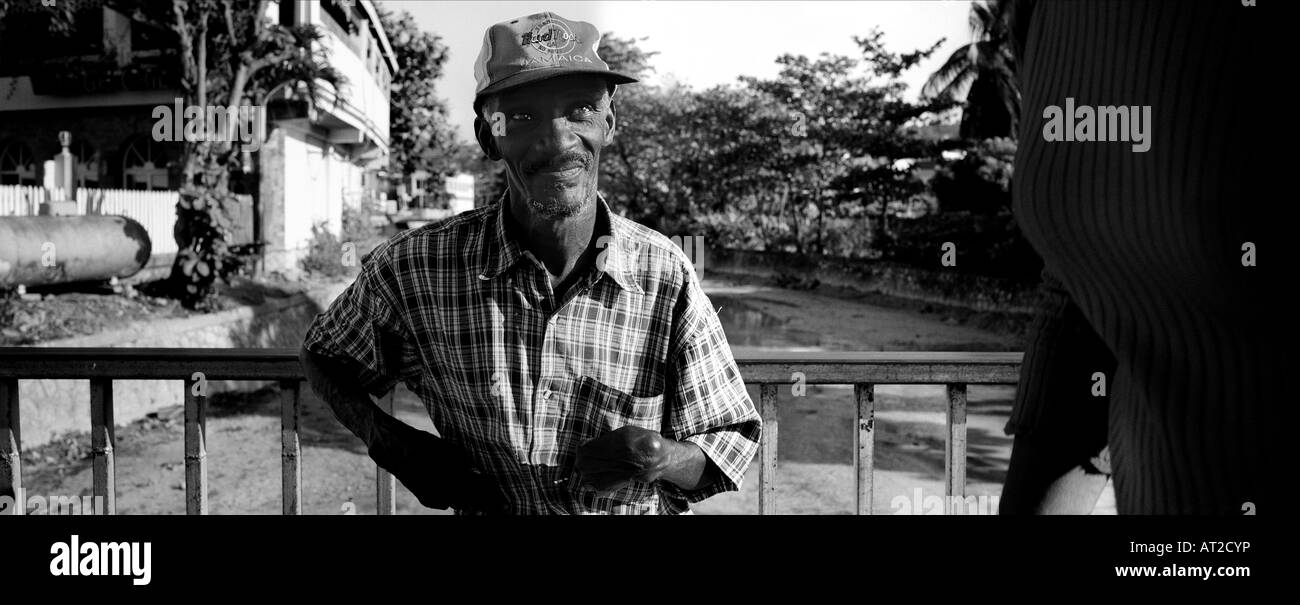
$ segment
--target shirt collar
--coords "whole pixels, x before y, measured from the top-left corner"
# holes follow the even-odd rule
[[[640,244],[633,238],[624,218],[614,215],[603,195],[597,192],[597,242],[607,244],[600,249],[598,265],[603,265],[603,274],[607,275],[626,291],[639,294],[643,292],[638,283],[635,272]],[[485,281],[491,280],[506,273],[525,256],[517,241],[510,236],[506,223],[506,214],[508,210],[508,191],[498,201],[496,210],[485,227],[483,241],[484,250],[478,279]],[[610,239],[601,240],[602,236],[609,236]]]

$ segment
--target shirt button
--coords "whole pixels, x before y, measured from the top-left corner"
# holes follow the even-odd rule
[[[543,388],[540,393],[542,399],[548,399],[551,397],[552,391],[547,388]]]

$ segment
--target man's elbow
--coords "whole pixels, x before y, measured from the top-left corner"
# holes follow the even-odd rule
[[[309,384],[315,387],[316,378],[321,374],[318,370],[320,363],[320,356],[309,350],[305,345],[300,347],[299,356],[299,361],[304,375]]]
[[[327,402],[333,403],[333,397],[323,397],[338,390],[336,382],[345,375],[343,365],[330,358],[310,350],[305,346],[301,346],[299,353],[299,359],[302,370],[307,382],[316,394],[325,398]]]

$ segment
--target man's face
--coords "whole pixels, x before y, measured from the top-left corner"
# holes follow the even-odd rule
[[[600,152],[612,142],[615,121],[605,80],[597,76],[575,75],[549,79],[503,92],[485,100],[476,125],[479,142],[490,158],[505,160],[508,180],[513,192],[522,194],[533,211],[547,218],[564,218],[582,212],[596,197]]]

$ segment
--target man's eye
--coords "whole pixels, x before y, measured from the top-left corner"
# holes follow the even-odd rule
[[[583,114],[587,114],[594,113],[598,111],[596,105],[592,103],[585,103],[580,105],[575,108],[575,113]]]

